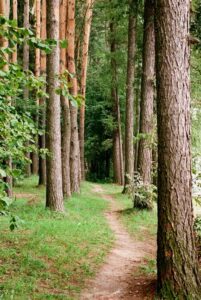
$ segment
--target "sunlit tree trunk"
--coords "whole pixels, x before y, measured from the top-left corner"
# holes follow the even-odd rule
[[[86,90],[87,71],[88,59],[88,53],[90,36],[92,17],[93,8],[94,0],[86,0],[86,11],[84,29],[84,33],[82,49],[81,68],[81,85],[80,90],[84,100],[85,102]],[[79,134],[80,140],[80,151],[81,171],[81,176],[83,181],[85,178],[85,165],[84,152],[85,132],[85,104],[84,102],[82,106],[81,104],[80,113],[80,130]]]
[[[118,90],[117,68],[117,64],[115,55],[116,53],[116,44],[115,35],[114,24],[112,21],[110,25],[111,43],[110,45],[111,49],[111,66],[112,78],[111,95],[113,103],[113,113],[114,121],[113,142],[113,167],[114,181],[122,186],[124,182],[123,161],[123,151],[122,146],[121,127],[121,123],[120,108]]]
[[[140,134],[145,135],[140,140],[139,144],[138,161],[138,169],[143,180],[144,184],[150,184],[152,180],[152,153],[151,136],[153,133],[153,113],[154,91],[155,62],[155,45],[154,22],[154,0],[145,0],[144,23],[144,31],[143,54],[143,63],[142,78],[140,112]]]
[[[62,175],[61,152],[61,134],[60,115],[61,111],[60,106],[60,96],[55,92],[59,85],[58,80],[58,76],[60,69],[60,65],[59,36],[59,12],[60,0],[47,0],[47,38],[57,40],[57,45],[53,49],[51,53],[47,55],[47,92],[49,96],[47,100],[47,115],[46,138],[47,149],[48,149],[50,153],[47,157],[47,173],[46,196],[46,206],[55,211],[64,211],[63,195],[62,186]]]
[[[134,147],[133,143],[134,133],[134,80],[135,66],[135,62],[134,57],[135,59],[136,37],[136,11],[137,9],[136,0],[130,0],[129,11],[128,39],[128,47],[127,70],[127,76],[126,99],[126,113],[125,120],[126,118],[125,131],[125,171],[124,188],[124,192],[126,192],[126,188],[128,184],[132,181],[134,170]]]
[[[46,99],[44,98],[40,98],[39,101],[39,108],[40,106],[39,113],[39,128],[45,131],[46,119]],[[39,155],[39,185],[45,185],[46,183],[46,160],[43,156]],[[42,0],[41,11],[41,39],[44,40],[46,39],[46,0]],[[41,74],[46,80],[46,53],[42,51],[41,50],[40,57],[40,66]],[[44,132],[41,136],[40,134],[38,138],[39,144],[39,149],[45,149],[46,144],[45,141],[45,136]]]
[[[36,38],[40,39],[41,25],[41,0],[35,0],[35,8],[36,26]],[[32,173],[36,175],[38,175],[39,164],[39,160],[38,155],[36,152],[33,152],[32,157]],[[40,50],[41,49],[37,48],[35,50],[35,76],[38,77],[40,76]],[[36,125],[38,128],[38,123],[39,119],[38,114],[39,100],[37,97],[36,102],[36,112],[35,119]],[[36,148],[38,144],[38,137],[36,137]]]
[[[70,172],[70,143],[71,135],[70,112],[69,101],[66,97],[62,96],[61,95],[62,115],[62,168],[63,186],[63,190],[64,196],[69,197],[71,196]],[[67,8],[68,0],[62,0],[60,6],[60,37],[61,41],[66,39],[67,27]],[[60,53],[60,71],[62,75],[66,70],[67,68],[67,52],[66,48],[61,48]],[[68,78],[65,79],[68,80]]]
[[[25,41],[23,47],[23,70],[24,72],[28,72],[29,68],[29,46],[27,42],[28,41]],[[24,12],[23,27],[29,29],[30,26],[29,21],[29,13],[30,5],[29,0],[24,0]],[[25,105],[28,111],[29,88],[26,85],[23,90],[23,98],[25,103],[26,103]],[[28,177],[31,175],[31,164],[29,163],[27,163],[25,172]],[[26,153],[26,156],[29,161],[30,159],[30,153]]]
[[[190,0],[179,1],[165,0],[156,0],[156,63],[157,85],[157,104],[158,126],[158,248],[157,257],[158,279],[158,290],[163,299],[200,299],[201,295],[200,285],[193,227],[192,186],[191,163],[190,136],[190,70],[189,65],[190,53],[188,37],[189,37],[189,26]]]
[[[79,147],[78,126],[77,117],[78,113],[78,109],[71,104],[70,103],[71,123],[71,136],[70,159],[70,168],[71,188],[71,192],[80,192],[80,154]],[[71,83],[72,87],[70,89],[71,94],[76,97],[78,92],[77,79],[75,75],[76,74],[75,63],[75,0],[68,0],[67,28],[67,38],[68,42],[67,55],[68,58],[67,63],[68,70],[71,74],[75,74],[73,78],[71,78]]]

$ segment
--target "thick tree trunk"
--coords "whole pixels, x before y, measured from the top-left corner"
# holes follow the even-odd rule
[[[152,180],[152,147],[150,143],[150,138],[153,133],[153,113],[154,91],[155,62],[155,44],[154,21],[154,0],[145,0],[144,23],[144,30],[143,53],[143,63],[142,78],[140,112],[140,134],[142,134],[146,137],[142,137],[139,142],[138,161],[138,169],[144,183],[145,184],[150,184]]]
[[[171,299],[200,299],[201,294],[193,228],[192,187],[190,143],[190,98],[189,75],[189,64],[190,52],[188,39],[189,33],[189,24],[190,0],[179,1],[165,0],[156,0],[156,52],[157,96],[158,120],[158,251],[157,256],[158,278],[158,291],[164,298]]]
[[[92,18],[93,6],[94,0],[86,0],[86,13],[85,18],[84,33],[82,49],[81,73],[81,94],[85,100],[86,92],[86,85],[87,73],[88,55],[89,43],[91,27]],[[80,130],[79,134],[80,142],[80,151],[81,171],[81,176],[82,180],[85,180],[85,167],[84,152],[85,132],[85,102],[82,106],[81,104],[80,113]]]
[[[39,128],[45,131],[46,115],[46,106],[45,108],[46,99],[44,98],[40,98],[39,101],[39,108],[40,106],[39,113]],[[39,171],[38,169],[39,177],[39,185],[45,185],[46,183],[46,159],[40,155],[39,156]],[[41,39],[44,40],[46,39],[46,0],[42,0],[41,11]],[[40,60],[41,74],[45,79],[46,77],[46,53],[41,51],[40,56],[41,54]],[[45,134],[41,134],[43,135],[39,135],[38,139],[39,143],[39,149],[45,149],[46,145],[45,138]]]
[[[115,32],[114,28],[114,24],[113,21],[110,25],[111,41],[111,68],[112,76],[111,95],[113,103],[113,113],[114,119],[115,125],[114,123],[113,140],[113,164],[114,182],[119,183],[117,184],[124,185],[123,158],[122,140],[121,133],[121,123],[120,108],[118,90],[117,68],[116,57],[115,59],[116,49]]]
[[[36,24],[36,38],[40,39],[41,23],[41,0],[36,0],[35,4],[36,4],[35,10]],[[38,154],[37,152],[33,152],[32,157],[32,172],[34,175],[38,175],[39,165],[39,159]],[[41,49],[37,48],[35,50],[35,76],[38,77],[40,76],[40,50]],[[38,111],[39,104],[39,100],[37,97],[36,102],[36,114],[35,118],[36,126],[38,127],[39,120]],[[38,146],[38,135],[35,142],[36,146]]]
[[[26,72],[29,70],[29,46],[27,42],[25,40],[23,47],[23,71]],[[30,26],[29,21],[29,0],[24,0],[24,14],[23,27],[29,29]],[[27,110],[28,110],[29,89],[28,87],[24,87],[23,92],[23,97],[25,104],[26,102]],[[25,172],[28,177],[31,175],[31,167],[30,163],[27,163],[26,167]],[[26,156],[29,161],[30,159],[30,153],[27,153]]]
[[[134,57],[135,59],[136,37],[136,14],[137,6],[135,0],[131,0],[129,6],[129,14],[128,37],[128,47],[127,70],[127,77],[126,100],[126,114],[125,119],[126,117],[125,132],[125,167],[124,192],[126,192],[126,187],[131,181],[133,177],[134,169],[134,147],[133,143],[134,127],[134,82],[135,64]]]
[[[47,125],[46,132],[47,130],[46,139],[47,148],[50,153],[47,158],[47,174],[46,197],[46,206],[55,211],[64,211],[63,195],[62,186],[62,177],[61,154],[61,137],[60,114],[60,97],[55,91],[58,87],[58,80],[57,76],[59,73],[59,65],[60,57],[58,39],[59,41],[59,0],[47,0],[47,38],[56,40],[57,44],[54,48],[51,53],[47,55],[47,90],[49,97],[47,101]]]
[[[70,144],[71,132],[70,117],[70,113],[69,100],[63,96],[61,96],[62,114],[62,168],[63,186],[63,190],[64,196],[69,197],[71,196],[70,172]],[[67,0],[62,0],[60,8],[60,39],[63,40],[66,38],[67,26]],[[67,52],[65,48],[64,48],[60,50],[60,69],[61,75],[66,70],[67,66],[67,62],[66,58]]]
[[[70,170],[71,188],[71,192],[80,192],[80,156],[79,145],[78,128],[78,124],[77,120],[78,112],[77,108],[70,104],[71,126],[71,136],[70,159]],[[75,74],[73,78],[71,78],[71,83],[72,87],[70,91],[73,96],[77,96],[78,89],[77,84],[77,79],[75,75],[76,74],[75,63],[75,6],[75,0],[68,0],[68,4],[67,27],[67,36],[68,44],[67,53],[68,59],[67,64],[68,70],[71,74]]]

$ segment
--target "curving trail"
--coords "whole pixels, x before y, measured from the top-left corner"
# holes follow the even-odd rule
[[[110,208],[106,213],[106,217],[109,224],[115,235],[115,243],[113,248],[107,257],[104,264],[98,272],[95,278],[88,282],[88,286],[81,295],[80,300],[117,300],[121,299],[128,300],[150,300],[154,298],[153,293],[155,284],[153,278],[152,279],[140,276],[136,276],[137,269],[142,265],[145,257],[154,257],[155,253],[155,241],[133,241],[118,219],[117,209],[118,210],[117,204],[113,196],[105,194],[103,188],[96,184],[94,191],[101,194],[102,198],[103,198],[110,202]]]

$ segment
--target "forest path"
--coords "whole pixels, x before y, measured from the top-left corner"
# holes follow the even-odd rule
[[[154,258],[155,254],[155,243],[153,240],[139,241],[134,241],[130,236],[119,220],[118,215],[119,206],[114,197],[106,194],[101,186],[95,184],[94,189],[95,192],[100,194],[103,199],[106,199],[110,203],[109,208],[105,215],[110,227],[115,235],[115,241],[114,246],[106,258],[105,262],[98,272],[95,278],[90,280],[88,283],[88,287],[82,292],[80,299],[83,300],[91,299],[102,300],[117,300],[121,299],[128,300],[150,300],[154,298],[153,293],[154,293],[155,285],[154,279],[146,276],[139,275],[139,267],[143,265],[145,257]]]

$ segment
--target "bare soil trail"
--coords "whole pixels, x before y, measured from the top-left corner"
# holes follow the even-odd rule
[[[102,195],[100,196],[110,202],[109,208],[106,214],[107,221],[115,235],[115,243],[113,248],[106,258],[105,262],[98,272],[95,278],[89,281],[87,287],[81,295],[80,300],[117,300],[121,299],[128,300],[149,300],[154,299],[155,282],[155,278],[139,275],[139,267],[143,264],[145,257],[154,258],[156,250],[155,241],[151,239],[144,241],[136,241],[132,239],[121,223],[118,216],[118,211],[119,207],[118,204],[113,196],[105,194],[104,190],[99,185],[95,185],[94,191]]]

